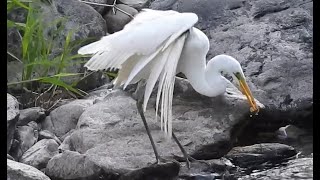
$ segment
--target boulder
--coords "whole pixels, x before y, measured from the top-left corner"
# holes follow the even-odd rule
[[[15,145],[11,147],[10,152],[9,154],[13,156],[15,159],[20,160],[21,157],[24,153],[25,152],[37,142],[38,138],[38,129],[36,126],[36,122],[35,125],[32,123],[27,124],[29,125],[23,126],[18,126],[16,129],[14,136],[15,141]]]
[[[13,61],[7,61],[7,81],[11,83],[12,82],[20,82],[22,80],[23,64],[20,62],[16,60]],[[21,89],[22,87],[21,83],[16,85],[13,85],[8,87],[8,91],[11,91],[11,89]],[[9,55],[7,56],[9,57]],[[9,58],[7,59],[9,60]]]
[[[85,155],[98,165],[109,171],[115,171],[121,174],[122,170],[128,170],[133,169],[138,170],[147,166],[155,161],[154,153],[142,122],[136,107],[136,103],[128,93],[121,90],[116,90],[107,94],[106,97],[88,108],[83,112],[78,121],[76,130],[67,138],[63,142],[60,147],[64,151],[70,150],[78,152]],[[195,92],[187,81],[177,78],[176,87],[173,103],[173,130],[180,141],[189,154],[196,156],[199,159],[206,159],[219,158],[225,154],[231,149],[230,136],[230,131],[233,125],[243,118],[250,118],[249,113],[249,107],[245,98],[236,91],[230,96],[227,92],[224,96],[213,98],[209,98],[201,95]],[[154,107],[155,98],[153,95],[145,114],[154,139],[160,155],[164,157],[176,159],[176,155],[182,157],[182,154],[176,143],[172,140],[165,138],[164,133],[160,129],[160,123],[156,121]]]
[[[39,107],[32,107],[34,108],[29,108],[21,110],[20,109],[20,114],[19,119],[17,125],[20,126],[26,125],[30,122],[32,121],[39,122],[43,120],[46,116],[45,114],[45,110]]]
[[[122,30],[125,25],[130,22],[132,18],[126,14],[117,10],[115,15],[113,12],[114,11],[109,11],[104,17],[105,21],[106,20],[108,28],[108,33],[113,33]],[[139,12],[135,9],[127,5],[123,4],[118,4],[117,7],[133,16]]]
[[[52,122],[51,119],[50,115],[48,116],[44,119],[44,120],[39,123],[41,127],[42,130],[46,130],[50,132],[54,132],[54,127]]]
[[[100,167],[95,163],[87,156],[86,155],[71,151],[64,151],[64,152],[55,156],[49,161],[45,170],[45,172],[50,178],[55,179],[86,179],[90,180],[99,179],[104,176],[103,175],[103,169]],[[110,177],[117,177],[117,174],[110,174],[109,178]]]
[[[178,163],[166,163],[143,168],[138,170],[120,169],[110,169],[106,167],[102,167],[97,164],[91,157],[85,154],[79,154],[78,152],[68,151],[64,151],[64,152],[55,156],[49,161],[45,171],[48,176],[53,179],[86,179],[90,180],[101,179],[112,179],[131,180],[148,179],[152,178],[163,179],[171,179],[177,176],[179,171],[179,167]]]
[[[136,9],[140,11],[141,9],[146,7],[150,2],[150,0],[120,0],[120,2]]]
[[[15,22],[24,23],[26,22],[28,12],[25,8],[19,7],[12,9],[9,13],[8,11],[7,18],[10,20]]]
[[[239,147],[234,147],[225,157],[231,160],[232,163],[240,167],[244,167],[255,166],[260,165],[266,162],[280,162],[286,160],[291,157],[297,154],[297,151],[292,147],[284,144],[274,143],[260,143],[262,144],[257,144],[249,146]]]
[[[60,146],[61,142],[60,139],[56,137],[53,133],[47,130],[42,130],[39,132],[39,136],[38,140],[47,139],[52,139],[56,141],[56,144],[57,142]]]
[[[107,7],[98,5],[91,4],[87,4],[89,5],[95,9],[98,13],[102,15],[105,14]],[[89,2],[93,3],[106,4],[110,4],[108,5],[112,4],[110,0],[83,0],[85,1],[91,3]]]
[[[93,100],[76,100],[74,101],[69,103],[61,106],[53,110],[50,114],[50,118],[53,125],[54,131],[53,131],[57,137],[61,137],[69,131],[75,128],[77,124],[78,120],[80,116],[84,111],[87,108],[93,104]]]
[[[106,31],[106,25],[104,20],[100,14],[93,9],[90,5],[80,2],[76,0],[65,1],[61,0],[53,0],[52,4],[42,3],[38,3],[34,5],[40,9],[43,15],[43,19],[48,22],[53,22],[54,19],[65,18],[67,21],[63,24],[64,28],[63,29],[63,33],[60,38],[61,42],[58,42],[58,44],[63,44],[68,32],[75,30],[70,40],[81,40],[90,37],[98,38],[104,36]]]
[[[244,70],[248,83],[252,90],[253,95],[262,102],[265,106],[286,111],[292,110],[297,111],[312,106],[313,100],[313,37],[313,28],[312,11],[313,1],[309,0],[302,3],[298,0],[291,1],[285,0],[278,1],[274,0],[245,1],[233,0],[224,1],[216,0],[205,0],[201,1],[185,0],[170,0],[164,1],[154,0],[150,6],[153,9],[172,9],[181,12],[195,12],[199,17],[199,21],[195,26],[203,30],[209,38],[210,44],[210,48],[207,57],[211,58],[219,54],[227,54],[236,58],[241,64]]]
[[[255,2],[254,3],[251,9],[252,14],[253,18],[258,18],[270,13],[270,14],[273,13],[281,11],[285,9],[289,8],[289,1],[281,0],[282,1],[274,0],[259,0]]]
[[[51,139],[44,139],[39,141],[26,151],[22,156],[20,160],[22,163],[30,165],[40,170],[41,169],[45,168],[48,162],[54,155],[58,154],[58,144],[55,140]]]
[[[11,55],[8,54],[7,58],[7,62],[13,61],[17,61],[20,63],[17,59],[14,58],[16,57],[17,58],[20,60],[21,60],[22,54],[21,48],[22,50],[21,44],[21,40],[20,35],[21,35],[17,28],[12,27],[8,27],[7,30],[7,50]],[[13,57],[12,55],[16,56],[15,57]]]
[[[39,170],[31,166],[21,163],[7,159],[7,180],[17,180],[21,179],[26,180],[49,180],[51,179]]]
[[[18,122],[19,116],[19,104],[16,98],[11,95],[7,93],[7,153],[8,153],[11,147],[12,141],[14,134],[17,122]]]
[[[110,80],[103,72],[99,71],[95,72],[93,72],[90,74],[86,76],[86,78],[81,79],[77,84],[75,87],[82,90],[86,92],[101,86],[102,85],[103,85],[110,82]]]

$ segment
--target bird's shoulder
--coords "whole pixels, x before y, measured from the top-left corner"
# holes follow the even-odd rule
[[[189,12],[185,12],[181,13],[176,11],[170,10],[165,11],[148,9],[142,9],[141,12],[136,15],[131,22],[126,25],[124,29],[141,28],[145,26],[149,26],[152,25],[156,28],[156,25],[164,25],[161,27],[165,28],[176,27],[183,27],[188,26],[190,29],[198,20],[198,16],[194,13]]]

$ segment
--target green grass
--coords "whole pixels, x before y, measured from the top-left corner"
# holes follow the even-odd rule
[[[61,78],[64,77],[78,76],[79,80],[82,74],[78,73],[70,73],[66,72],[68,66],[71,66],[75,63],[82,63],[84,62],[77,60],[88,56],[78,55],[73,55],[76,49],[87,40],[71,41],[71,38],[74,32],[72,31],[67,33],[63,46],[58,48],[62,50],[54,57],[52,57],[52,52],[57,45],[54,40],[61,35],[64,28],[65,19],[57,19],[56,21],[48,23],[44,23],[40,12],[33,8],[32,3],[36,3],[35,0],[33,2],[24,0],[7,0],[7,13],[8,13],[16,8],[25,8],[28,12],[25,23],[17,23],[7,19],[7,27],[16,27],[21,33],[22,41],[22,55],[21,59],[17,58],[13,53],[7,52],[15,59],[23,63],[22,81],[18,82],[8,82],[6,86],[11,86],[19,84],[32,91],[44,91],[45,88],[49,86],[56,86],[52,89],[63,88],[78,95],[83,95],[82,92],[75,88],[76,82],[69,84],[65,83]],[[53,31],[49,35],[45,35],[45,30],[50,27]],[[41,88],[37,87],[33,87],[33,82],[36,81]],[[58,24],[60,24],[59,28],[56,28]],[[36,77],[34,74],[36,71]]]

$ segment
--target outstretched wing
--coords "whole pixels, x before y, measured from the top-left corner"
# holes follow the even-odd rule
[[[170,137],[172,133],[172,107],[173,89],[177,65],[186,39],[186,32],[197,22],[198,18],[196,14],[190,13],[180,13],[173,11],[160,11],[147,9],[143,9],[141,13],[137,14],[132,21],[125,26],[123,30],[104,37],[100,40],[83,47],[79,49],[78,54],[93,54],[93,57],[84,65],[90,70],[99,70],[116,68],[120,69],[115,82],[115,86],[124,85],[124,89],[129,84],[134,83],[142,79],[147,79],[143,105],[145,110],[152,91],[157,81],[159,80],[159,84],[157,96],[157,102],[156,106],[158,111],[158,105],[161,98],[161,127]]]

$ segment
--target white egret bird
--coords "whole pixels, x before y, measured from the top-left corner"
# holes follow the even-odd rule
[[[239,62],[231,56],[225,55],[220,55],[216,56],[206,63],[206,55],[209,49],[209,41],[206,35],[201,31],[193,26],[198,20],[197,14],[191,13],[180,13],[172,10],[166,11],[161,11],[148,9],[144,9],[138,14],[120,31],[102,38],[98,41],[85,46],[79,49],[78,54],[93,54],[92,58],[84,66],[93,71],[109,69],[119,69],[118,75],[114,82],[114,86],[125,86],[144,80],[145,86],[140,96],[137,101],[137,106],[152,145],[156,158],[159,163],[159,156],[145,119],[144,114],[149,99],[156,82],[158,82],[158,88],[156,100],[156,113],[160,104],[161,111],[160,115],[161,123],[161,129],[170,137],[172,136],[179,146],[184,156],[189,167],[188,155],[181,145],[172,131],[172,102],[175,78],[176,74],[182,72],[187,78],[195,90],[199,93],[209,97],[213,97],[224,93],[229,82],[221,73],[223,72],[228,74],[239,81],[240,89],[246,96],[252,111],[258,111],[258,108],[246,82],[244,74]]]

